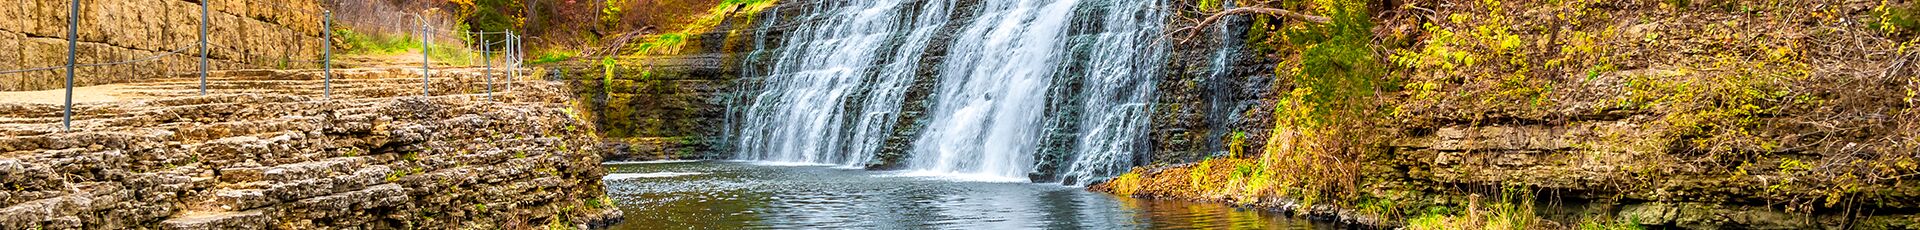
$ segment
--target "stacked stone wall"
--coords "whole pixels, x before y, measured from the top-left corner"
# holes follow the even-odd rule
[[[149,61],[123,65],[78,68],[74,84],[81,86],[132,82],[141,80],[191,74],[198,69],[198,47],[201,12],[198,1],[172,0],[80,0],[77,62],[84,64],[130,61],[171,53]],[[323,6],[317,1],[209,0],[208,54],[210,67],[216,69],[261,68],[310,68],[319,65],[305,61],[319,60],[322,52],[321,25]],[[0,71],[62,66],[66,61],[69,26],[69,7],[76,1],[64,0],[0,0],[0,63]],[[44,90],[65,87],[64,69],[0,75],[0,91]]]

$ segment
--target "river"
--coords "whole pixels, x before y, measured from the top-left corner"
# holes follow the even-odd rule
[[[609,174],[604,180],[609,195],[625,213],[625,221],[612,229],[1223,229],[1334,229],[1328,224],[1299,219],[1274,212],[1236,208],[1225,204],[1136,199],[1086,191],[1080,187],[1016,182],[982,182],[953,178],[910,176],[897,172],[860,170],[831,166],[803,166],[727,161],[680,161],[676,162],[608,163]]]

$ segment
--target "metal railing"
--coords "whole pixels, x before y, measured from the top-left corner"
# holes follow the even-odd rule
[[[0,70],[0,75],[32,73],[36,72],[65,70],[65,92],[63,104],[61,130],[68,131],[72,130],[73,104],[73,94],[78,67],[104,67],[151,62],[174,55],[186,55],[189,49],[198,48],[198,67],[199,95],[206,95],[208,91],[208,74],[212,69],[210,62],[209,35],[210,19],[209,0],[200,0],[200,19],[197,42],[180,46],[176,49],[144,57],[101,63],[79,63],[78,56],[81,9],[79,0],[74,0],[69,3],[66,63],[62,65],[12,70]],[[429,54],[433,45],[431,38],[438,34],[463,34],[470,40],[456,50],[469,53],[479,53],[485,62],[483,75],[486,79],[486,97],[490,102],[493,98],[494,86],[494,49],[499,48],[502,65],[508,69],[508,78],[504,90],[511,91],[511,77],[517,75],[522,64],[520,36],[512,31],[477,32],[438,30],[431,27],[428,15],[412,14],[421,28],[416,35],[421,38],[422,97],[430,96],[430,83],[433,61]],[[319,60],[295,60],[287,58],[280,61],[286,62],[314,63],[320,66],[323,77],[323,98],[331,101],[333,72],[333,15],[331,11],[320,9],[319,27],[321,38],[321,56]],[[304,11],[286,7],[278,1],[270,1],[269,8],[286,12]],[[490,42],[483,36],[475,35],[501,35],[502,39]],[[472,48],[475,43],[479,44],[479,51]]]

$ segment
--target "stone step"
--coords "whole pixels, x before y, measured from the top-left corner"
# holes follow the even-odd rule
[[[291,203],[290,208],[298,210],[337,210],[339,211],[319,212],[297,214],[307,218],[333,218],[339,215],[352,215],[365,210],[402,204],[409,199],[408,195],[409,189],[396,184],[380,184],[353,191],[302,199]]]
[[[302,132],[319,129],[325,125],[324,119],[316,117],[289,116],[275,119],[250,120],[242,121],[230,121],[206,124],[172,123],[160,126],[172,125],[175,127],[169,127],[174,133],[172,140],[184,143],[196,143],[208,141],[220,138],[240,136],[256,136],[269,137],[290,132]]]
[[[0,215],[0,225],[7,223],[30,223],[57,217],[66,213],[73,213],[87,208],[92,202],[83,194],[49,194],[48,198],[36,199],[12,204],[0,209],[0,213],[5,213],[9,215]]]
[[[212,212],[248,210],[280,202],[271,198],[266,195],[265,190],[257,189],[238,189],[236,190],[219,190],[214,192],[212,196],[204,200],[199,201],[189,205],[187,211],[205,211]]]
[[[233,229],[266,229],[272,226],[273,220],[260,210],[247,211],[203,212],[188,212],[161,222],[162,229],[179,230]]]
[[[198,127],[266,122],[281,122],[276,124],[315,124],[317,118],[305,117],[318,114],[285,114],[276,111],[332,111],[339,114],[376,113],[369,107],[392,102],[384,100],[343,100],[330,103],[285,103],[273,100],[263,102],[245,101],[207,104],[170,106],[138,111],[119,111],[115,114],[87,114],[79,117],[75,122],[76,129],[86,130],[90,127],[126,127],[133,126],[165,129],[187,127]],[[0,132],[28,135],[46,134],[51,133],[45,126],[59,123],[58,117],[47,116],[42,118],[28,119],[17,118],[0,120]],[[435,100],[480,100],[478,94],[437,95]],[[194,125],[181,122],[222,122],[208,125]],[[529,106],[550,105],[545,103],[530,103]]]
[[[369,157],[342,157],[322,160],[264,167],[252,167],[226,168],[220,170],[220,180],[224,183],[240,183],[260,181],[275,182],[286,182],[313,179],[327,178],[352,172],[359,168],[364,168],[369,161]]]
[[[246,123],[291,116],[309,116],[318,114],[284,114],[275,111],[332,111],[336,113],[371,113],[366,108],[388,103],[399,97],[380,99],[346,99],[323,103],[299,103],[313,100],[307,97],[292,99],[288,97],[229,96],[223,99],[203,98],[193,98],[174,100],[159,100],[146,102],[142,105],[126,106],[140,109],[130,110],[118,106],[80,107],[74,125],[77,130],[88,130],[100,127],[118,127],[137,126],[167,129],[183,125],[187,122],[223,122],[229,124]],[[43,113],[11,113],[15,116],[0,115],[0,132],[14,136],[45,135],[57,130],[60,119],[58,111],[49,108]],[[496,99],[507,105],[528,106],[552,106],[551,102],[517,102],[513,100],[538,100],[525,95],[496,94]],[[435,100],[481,100],[482,94],[435,95]],[[409,88],[405,93],[412,93]],[[502,104],[486,104],[497,106]]]

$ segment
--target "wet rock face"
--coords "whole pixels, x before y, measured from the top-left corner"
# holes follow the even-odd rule
[[[365,79],[335,79],[337,93],[331,101],[303,95],[223,94],[83,105],[76,108],[75,131],[58,133],[59,107],[42,105],[1,105],[0,140],[0,199],[0,229],[329,229],[344,228],[409,229],[490,228],[515,229],[546,226],[595,227],[619,216],[601,187],[600,149],[589,132],[591,124],[576,119],[566,103],[570,98],[560,84],[537,81],[516,82],[514,92],[496,94],[493,101],[485,100],[463,73],[439,81],[468,86],[435,88],[450,94],[427,98],[417,97],[418,84],[405,84],[412,74],[374,74]],[[225,79],[230,84],[279,85],[279,80],[256,81]],[[148,85],[147,89],[188,90],[190,85]],[[261,90],[303,92],[304,88],[270,88]]]
[[[556,66],[554,73],[572,86],[570,93],[576,96],[598,133],[607,137],[608,143],[603,143],[610,151],[606,158],[610,160],[647,160],[709,157],[724,131],[726,106],[722,90],[727,88],[732,75],[719,71],[719,63],[706,63],[714,60],[690,58],[686,59],[663,59],[647,63],[629,63],[612,66],[611,77],[606,66]]]
[[[1272,62],[1264,57],[1247,57],[1244,42],[1236,40],[1243,37],[1250,26],[1240,22],[1226,28],[1236,36],[1224,36],[1231,39],[1203,39],[1174,45],[1164,68],[1165,72],[1158,82],[1150,139],[1153,145],[1150,162],[1174,164],[1192,162],[1212,156],[1228,155],[1233,148],[1235,135],[1240,135],[1239,144],[1243,154],[1260,151],[1265,148],[1266,139],[1275,124],[1271,112],[1276,108],[1269,98],[1278,98],[1273,89],[1274,74]],[[1183,27],[1192,22],[1174,20],[1169,27]],[[1229,52],[1229,58],[1221,58],[1222,52]],[[1217,27],[1209,31],[1223,31]]]
[[[757,86],[758,74],[770,69],[777,51],[748,55],[758,50],[777,50],[781,46],[780,35],[803,24],[793,22],[802,10],[782,10],[775,13],[731,15],[722,24],[702,33],[688,34],[686,40],[673,54],[659,54],[638,50],[636,46],[629,46],[621,53],[654,55],[617,59],[613,65],[606,65],[599,60],[583,60],[547,65],[551,70],[543,75],[568,83],[599,134],[607,136],[608,160],[644,160],[730,157],[728,131],[740,114],[730,114],[729,106],[745,105],[752,95],[748,88]],[[778,8],[789,9],[805,8],[819,3],[804,1],[780,1]],[[762,25],[766,20],[787,20],[777,25]]]
[[[149,62],[111,67],[79,68],[76,84],[82,86],[131,82],[167,76],[169,72],[197,71],[201,8],[197,1],[179,0],[115,0],[111,1],[80,1],[78,62],[85,64],[133,60],[178,51],[182,52]],[[211,68],[230,69],[249,67],[318,67],[314,64],[285,61],[290,60],[318,60],[321,55],[320,1],[212,0],[209,6],[208,49]],[[60,66],[66,63],[70,0],[0,0],[0,25],[0,70],[10,70]],[[59,71],[40,71],[31,73],[0,75],[0,91],[42,90],[64,87],[65,74]]]

